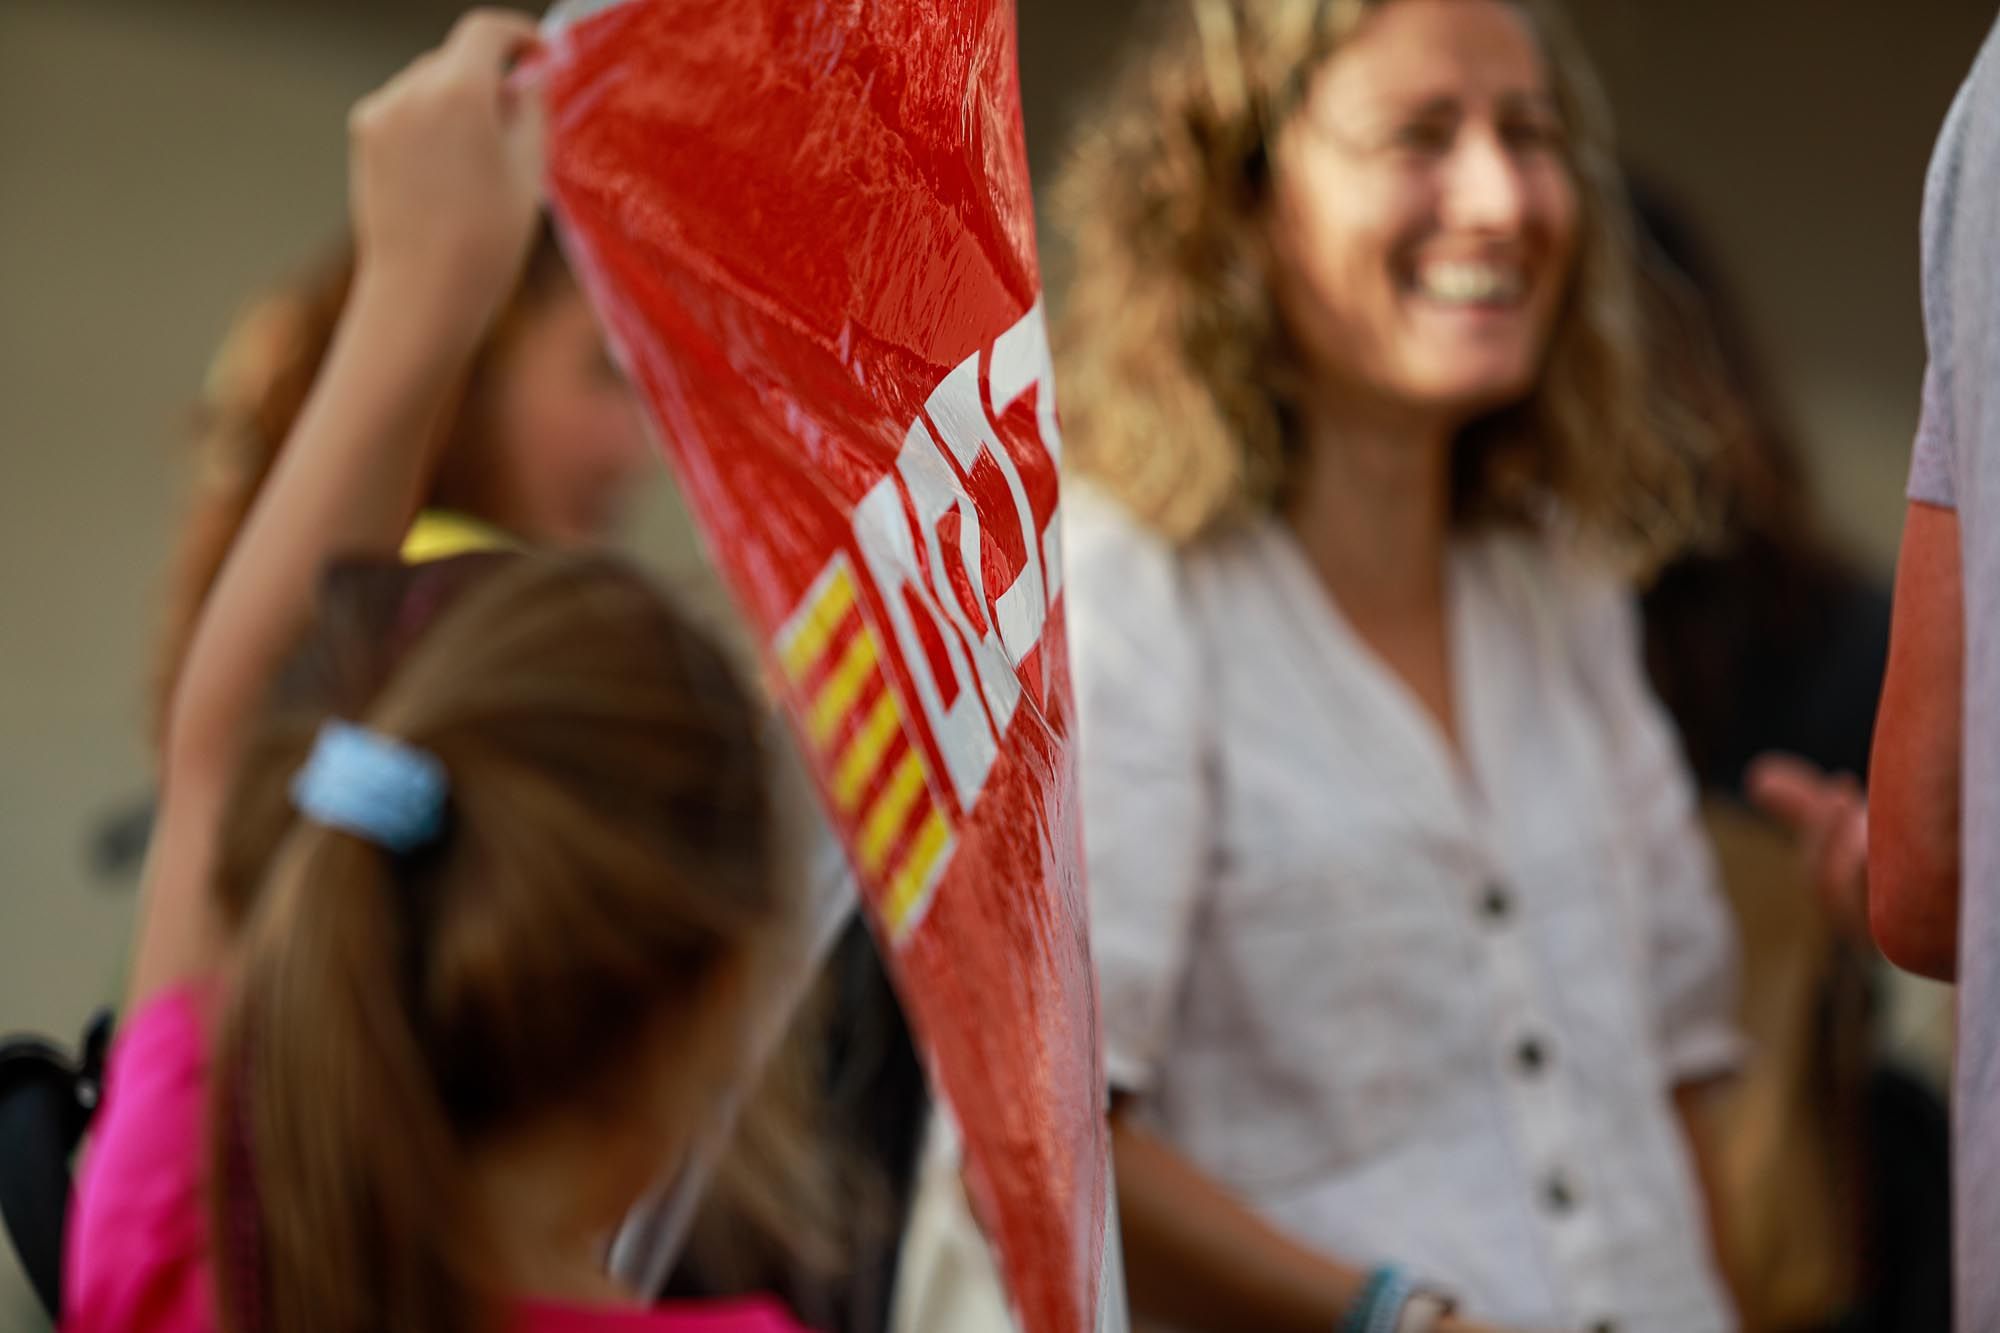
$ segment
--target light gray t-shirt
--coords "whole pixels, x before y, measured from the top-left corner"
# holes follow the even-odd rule
[[[1912,500],[1957,509],[1961,536],[1965,640],[1960,972],[1960,1045],[1955,1093],[1956,1319],[1959,1330],[2000,1330],[2000,27],[1989,38],[1949,115],[1934,154],[1924,200],[1923,297],[1929,364],[1908,492]]]

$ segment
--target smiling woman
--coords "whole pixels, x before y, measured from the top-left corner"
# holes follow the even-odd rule
[[[1065,495],[1068,605],[1079,703],[1081,783],[1129,1277],[1136,1307],[1185,1329],[1459,1329],[1500,1325],[1710,1333],[1734,1325],[1714,1263],[1682,1095],[1733,1067],[1733,945],[1679,755],[1640,671],[1622,575],[1659,558],[1692,528],[1696,432],[1646,371],[1637,336],[1630,236],[1598,90],[1544,6],[1503,0],[1192,0],[1191,18],[1146,56],[1060,185],[1079,273],[1055,333],[1074,484]]]
[[[1151,525],[1178,541],[1266,508],[1288,487],[1300,460],[1308,401],[1331,377],[1423,373],[1418,295],[1527,308],[1484,334],[1512,338],[1513,390],[1483,403],[1458,431],[1453,458],[1453,508],[1463,517],[1529,518],[1553,500],[1623,565],[1650,566],[1700,524],[1688,455],[1700,447],[1692,416],[1648,389],[1637,348],[1631,236],[1603,94],[1563,23],[1541,4],[1414,4],[1390,24],[1368,22],[1387,0],[1327,0],[1242,8],[1225,0],[1192,0],[1196,21],[1168,35],[1140,60],[1058,180],[1056,211],[1075,248],[1074,273],[1055,332],[1074,470],[1102,481]],[[1491,208],[1521,213],[1502,240],[1465,238]],[[1481,375],[1471,363],[1444,373]]]

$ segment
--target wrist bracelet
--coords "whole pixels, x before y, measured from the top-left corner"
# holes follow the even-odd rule
[[[1414,1286],[1401,1270],[1391,1266],[1380,1266],[1370,1272],[1358,1297],[1341,1324],[1341,1333],[1398,1333],[1399,1322],[1410,1297],[1416,1292]]]
[[[1340,1333],[1434,1333],[1445,1317],[1454,1312],[1457,1304],[1451,1297],[1434,1289],[1415,1284],[1401,1269],[1385,1265],[1370,1271],[1354,1304],[1340,1324]]]

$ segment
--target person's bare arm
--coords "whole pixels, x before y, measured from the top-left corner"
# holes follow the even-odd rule
[[[1111,1124],[1129,1294],[1134,1310],[1192,1333],[1236,1333],[1249,1328],[1271,1333],[1325,1333],[1338,1328],[1362,1290],[1365,1273],[1305,1248],[1269,1225],[1172,1147],[1116,1109]],[[1447,1317],[1439,1333],[1479,1333],[1480,1326]]]
[[[1868,794],[1846,774],[1829,775],[1795,756],[1765,755],[1752,768],[1747,784],[1753,801],[1800,836],[1810,881],[1844,933],[1867,936],[1895,965],[1939,980],[1955,980],[1957,961],[1963,642],[1962,581],[1957,514],[1948,508],[1913,501],[1907,508],[1894,600],[1890,654],[1873,740]]]
[[[1964,637],[1959,523],[1955,510],[1913,501],[1908,505],[1896,579],[1889,659],[1871,757],[1867,848],[1869,920],[1876,943],[1889,960],[1910,971],[1943,980],[1956,979],[1960,856],[1960,776]]]
[[[223,927],[207,887],[234,759],[278,665],[308,621],[322,568],[336,554],[394,553],[431,472],[431,430],[526,254],[537,208],[540,144],[538,111],[502,87],[507,65],[536,35],[531,19],[485,10],[462,19],[450,40],[357,108],[352,123],[352,188],[358,251],[355,287],[323,369],[201,617],[167,717],[159,833],[148,857],[128,1003],[135,1008],[162,988],[212,970],[222,954]]]
[[[1713,1258],[1735,1309],[1742,1309],[1740,1277],[1729,1262],[1728,1208],[1721,1165],[1716,1149],[1709,1100],[1721,1090],[1723,1079],[1680,1084],[1674,1089],[1673,1098],[1681,1131],[1687,1144],[1702,1195],[1705,1222]]]
[[[1135,1311],[1204,1333],[1223,1333],[1246,1328],[1321,1333],[1335,1328],[1359,1295],[1364,1278],[1362,1273],[1321,1258],[1271,1228],[1157,1137],[1114,1112],[1112,1127],[1128,1284]]]

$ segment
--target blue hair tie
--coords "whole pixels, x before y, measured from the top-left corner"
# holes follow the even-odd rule
[[[441,834],[449,785],[442,763],[424,750],[351,723],[331,718],[322,724],[309,760],[294,777],[289,790],[294,807],[309,821],[362,838],[393,854],[402,856],[430,844]]]

